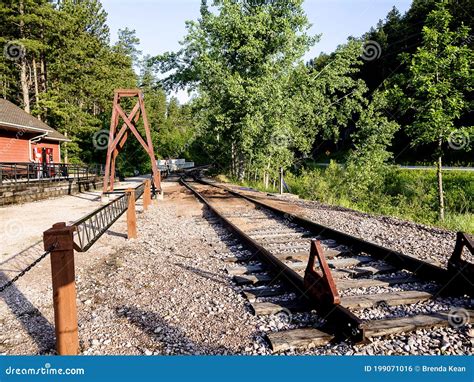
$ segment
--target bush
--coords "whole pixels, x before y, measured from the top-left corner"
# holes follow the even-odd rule
[[[383,174],[382,181],[377,180],[378,186],[358,188],[354,183],[357,179],[356,173],[345,170],[340,166],[332,162],[326,169],[302,169],[299,174],[287,174],[285,179],[292,192],[304,198],[329,204],[342,206],[366,212],[394,216],[426,224],[474,233],[474,174],[469,172],[449,171],[444,172],[444,185],[446,209],[446,219],[444,223],[438,221],[437,207],[438,209],[436,174],[435,170],[407,170],[396,168],[390,168]]]

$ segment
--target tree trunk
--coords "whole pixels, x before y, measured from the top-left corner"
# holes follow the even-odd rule
[[[20,82],[22,91],[24,108],[26,112],[30,113],[30,105],[29,88],[27,74],[27,62],[26,57],[20,57]],[[24,23],[23,19],[24,13],[24,0],[19,0],[19,12],[21,16],[20,23],[20,37],[24,39]]]
[[[238,170],[238,178],[239,182],[243,182],[245,178],[245,159],[244,154],[240,151],[239,150],[238,157],[238,164],[237,168]]]
[[[233,141],[231,144],[231,176],[234,177],[235,177],[236,173],[235,168],[236,163],[235,156],[235,145]]]
[[[280,172],[279,185],[280,189],[279,187],[279,193],[282,194],[284,193],[284,189],[283,184],[284,180],[283,175],[284,174],[283,171],[283,167],[280,167]]]
[[[47,80],[46,65],[45,60],[43,52],[41,55],[40,64],[40,69],[41,77],[40,75],[42,92],[46,92],[47,90]]]
[[[444,203],[443,180],[443,165],[442,161],[443,151],[443,139],[441,136],[438,141],[438,164],[436,170],[436,174],[438,178],[438,190],[439,212],[439,220],[443,222],[444,220]]]
[[[439,154],[437,166],[437,175],[438,187],[439,209],[439,220],[443,222],[445,218],[444,203],[443,181],[442,178],[442,156],[441,152],[442,140],[440,138],[438,146],[439,150]]]
[[[33,56],[32,64],[33,68],[34,85],[35,93],[35,103],[38,110],[40,110],[39,104],[40,98],[39,91],[39,87],[38,74],[36,60]],[[41,112],[39,112],[37,117],[41,122]]]

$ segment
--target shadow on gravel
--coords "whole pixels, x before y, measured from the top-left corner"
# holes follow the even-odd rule
[[[226,285],[228,284],[227,280],[223,276],[210,272],[202,270],[201,269],[190,266],[184,265],[177,263],[173,264],[183,269],[194,273],[199,276],[207,279],[216,283],[220,283],[221,284]]]
[[[50,323],[41,313],[23,294],[14,284],[0,294],[0,298],[2,298],[27,332],[30,337],[34,340],[38,347],[38,353],[41,354],[49,353],[55,349],[55,334],[54,327]],[[4,273],[0,271],[0,285],[3,285],[10,280]]]
[[[159,353],[172,354],[192,355],[205,354],[232,354],[225,346],[215,346],[203,343],[197,343],[188,338],[182,330],[175,326],[170,325],[164,320],[162,316],[154,312],[144,311],[135,307],[125,306],[120,306],[115,309],[117,316],[125,318],[132,324],[136,326],[157,343],[156,349]],[[167,349],[169,352],[164,353]]]
[[[8,255],[9,257],[0,262],[0,267],[6,265],[15,267],[12,269],[6,269],[0,268],[0,272],[5,271],[3,272],[14,271],[19,271],[31,262],[32,259],[35,259],[44,252],[43,245],[43,240],[39,240],[33,244],[17,253],[12,255]]]

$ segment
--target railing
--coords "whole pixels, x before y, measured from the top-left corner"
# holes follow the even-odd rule
[[[103,166],[99,165],[92,165],[88,166],[72,164],[40,164],[29,162],[0,162],[0,184],[6,183],[51,181],[70,180],[87,180],[95,178],[103,173]]]
[[[107,204],[99,208],[73,223],[72,225],[76,227],[77,238],[78,242],[74,242],[74,249],[79,252],[84,252],[88,250],[107,230],[128,208],[129,204],[129,193],[124,190],[119,190],[112,193],[120,195],[118,197]],[[138,186],[132,191],[135,193],[135,199],[137,200],[144,194],[146,181]]]
[[[79,351],[78,325],[76,299],[74,251],[83,252],[87,251],[107,230],[122,214],[127,213],[127,239],[137,239],[136,200],[143,195],[143,211],[146,211],[151,204],[151,180],[147,179],[137,187],[114,192],[117,196],[114,200],[90,213],[69,226],[62,222],[54,224],[51,228],[43,233],[44,248],[51,253],[51,267],[56,340],[56,348],[59,355],[77,355]]]

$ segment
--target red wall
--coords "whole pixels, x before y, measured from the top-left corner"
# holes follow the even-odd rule
[[[30,162],[30,158],[28,144],[28,140],[36,135],[26,134],[26,133],[21,136],[14,132],[4,130],[0,130],[0,162]],[[53,148],[53,158],[55,163],[60,163],[59,152],[59,144],[52,142],[40,142],[40,143],[31,145],[31,149],[33,152],[33,147],[49,148]]]
[[[20,137],[17,138],[15,133],[13,132],[0,131],[0,162],[29,162],[30,160],[28,150],[28,138]]]

